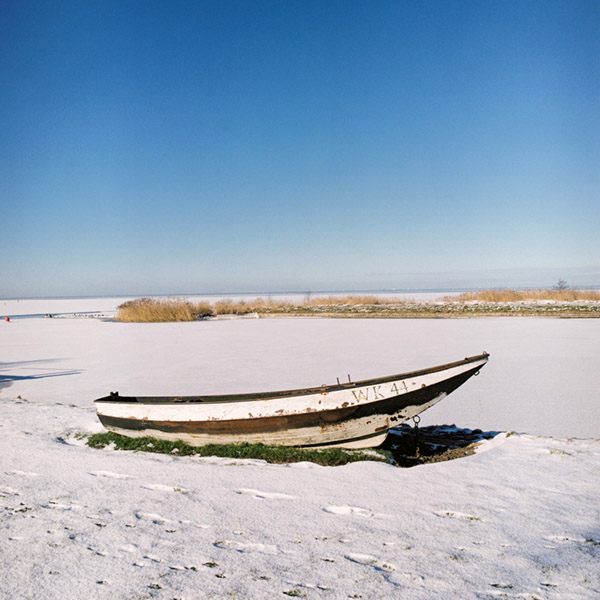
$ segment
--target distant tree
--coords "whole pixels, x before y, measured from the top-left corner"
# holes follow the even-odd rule
[[[555,287],[558,291],[562,291],[567,290],[569,286],[567,284],[566,280],[562,278],[559,278],[559,279],[556,286]]]

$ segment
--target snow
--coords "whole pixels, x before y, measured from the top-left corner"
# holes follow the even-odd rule
[[[600,343],[600,320],[518,318],[442,320],[264,319],[165,324],[124,324],[97,319],[29,319],[0,323],[0,454],[0,598],[177,598],[181,599],[232,598],[488,598],[592,599],[600,597],[600,580],[597,567],[600,554],[600,412],[598,406]],[[482,373],[423,415],[422,425],[448,423],[502,433],[483,444],[477,454],[463,459],[405,469],[377,463],[358,463],[336,468],[304,463],[285,466],[247,460],[171,456],[90,449],[80,435],[101,431],[92,400],[117,389],[124,394],[226,393],[332,383],[336,377],[359,379],[425,367],[477,354],[485,349],[492,355]],[[24,308],[22,314],[110,310],[123,299],[71,300],[66,310],[58,310],[41,301]]]

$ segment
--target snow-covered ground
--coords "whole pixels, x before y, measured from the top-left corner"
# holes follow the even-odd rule
[[[207,598],[491,598],[590,599],[600,597],[598,561],[600,554],[600,320],[510,319],[410,320],[269,319],[163,324],[125,324],[95,319],[54,319],[28,318],[0,324],[0,598],[128,598],[202,599]],[[456,360],[488,350],[491,360],[481,373],[423,416],[423,424],[455,423],[459,427],[505,432],[484,443],[476,456],[406,469],[375,463],[360,463],[334,468],[304,463],[286,466],[247,461],[177,457],[90,449],[77,435],[100,431],[92,400],[116,389],[123,394],[227,393],[330,383],[349,374],[355,379],[394,373]],[[72,300],[66,309],[32,300],[20,314],[112,310],[124,299]]]

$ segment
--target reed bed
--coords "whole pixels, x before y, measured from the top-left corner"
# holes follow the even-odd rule
[[[578,290],[574,289],[558,290],[545,289],[527,290],[497,289],[499,290],[488,290],[468,292],[455,296],[446,297],[442,299],[447,302],[493,302],[497,303],[504,302],[541,301],[558,301],[563,302],[586,301],[600,301],[600,291],[594,290]]]
[[[212,309],[209,303],[193,303],[184,299],[174,298],[163,299],[147,298],[141,298],[128,301],[117,307],[117,319],[124,322],[165,322],[194,321],[212,314]]]
[[[405,301],[404,300],[388,298],[383,298],[373,295],[353,295],[351,296],[337,296],[317,297],[304,300],[301,304],[303,306],[318,306],[341,305],[353,306],[364,305],[386,305],[402,303]]]
[[[361,296],[334,296],[310,298],[298,302],[258,298],[251,300],[243,300],[235,301],[231,299],[218,300],[213,304],[206,302],[192,302],[186,299],[176,298],[159,299],[151,298],[142,298],[129,301],[118,306],[117,319],[124,322],[158,322],[193,321],[203,318],[224,315],[246,315],[254,313],[262,314],[295,313],[328,307],[338,310],[343,307],[347,310],[367,305],[372,307],[397,305],[405,302],[399,300],[385,299],[370,295]]]
[[[320,307],[340,307],[377,306],[403,304],[404,300],[385,299],[372,295],[363,295],[361,296],[334,296],[307,298],[299,302],[258,298],[250,301],[245,300],[237,301],[226,299],[217,301],[213,306],[213,315],[219,315],[230,314],[241,315],[253,313],[266,313],[291,312]]]
[[[212,307],[213,309],[213,315],[243,315],[258,312],[262,312],[275,309],[281,304],[270,299],[266,300],[261,298],[257,298],[251,301],[242,300],[238,301],[227,299],[216,301]]]

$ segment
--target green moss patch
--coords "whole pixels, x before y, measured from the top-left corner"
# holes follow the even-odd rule
[[[390,462],[390,456],[388,452],[381,450],[348,450],[340,448],[333,448],[318,450],[314,450],[283,446],[270,446],[262,444],[241,443],[235,444],[192,446],[182,441],[168,441],[150,437],[143,437],[131,438],[110,432],[91,435],[87,442],[88,446],[101,449],[111,445],[118,450],[141,451],[183,456],[221,457],[239,459],[259,459],[271,463],[283,464],[306,461],[325,466],[338,466],[354,462],[365,461]]]

